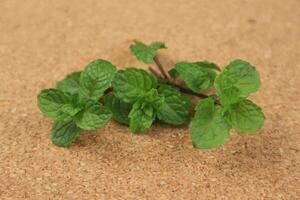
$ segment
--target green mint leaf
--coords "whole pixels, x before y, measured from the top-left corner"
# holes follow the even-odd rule
[[[174,125],[181,125],[188,121],[189,117],[189,113],[192,105],[189,97],[183,94],[177,89],[171,86],[165,85],[161,85],[158,90],[159,94],[160,95],[164,97],[164,100],[162,104],[157,111],[157,115],[158,119],[166,123]]]
[[[106,89],[107,89],[114,77],[116,72],[116,67],[109,62],[108,61],[99,59],[94,61],[87,65],[86,69],[81,73],[80,80],[80,91],[83,96],[92,100],[97,101],[103,94]]]
[[[104,102],[105,106],[109,108],[112,112],[113,114],[113,118],[120,123],[123,124],[129,125],[129,118],[128,116],[130,111],[132,107],[132,105],[128,103],[125,103],[113,95],[115,94],[110,93],[104,97]]]
[[[195,115],[191,122],[189,127],[191,134],[192,141],[195,148],[215,148],[220,146],[224,144],[229,137],[230,126],[225,121],[222,116],[222,110],[220,106],[215,106],[212,98],[208,98],[200,101],[197,106]]]
[[[221,104],[225,107],[227,107],[234,104],[238,102],[242,99],[244,99],[240,97],[241,95],[241,94],[240,90],[235,87],[229,87],[231,88],[227,88],[221,91],[223,92],[220,94],[220,98]]]
[[[78,128],[73,120],[70,120],[66,121],[58,121],[54,122],[54,124],[52,128],[52,140],[53,144],[54,144],[61,147],[67,147],[73,142],[74,142],[78,135],[80,134],[81,130],[82,129]]]
[[[260,78],[258,73],[254,67],[249,63],[245,61],[241,60],[234,60],[227,66],[225,68],[216,78],[214,83],[217,91],[221,95],[225,89],[234,87],[240,90],[240,97],[246,97],[251,93],[255,92],[259,89],[260,85]]]
[[[213,70],[207,67],[202,67],[204,66],[198,64],[186,62],[180,62],[175,65],[176,72],[177,71],[178,72],[180,76],[188,87],[192,90],[197,93],[200,93],[208,89],[213,85],[216,74]]]
[[[240,133],[254,133],[261,128],[264,122],[265,118],[265,117],[260,107],[255,104],[252,101],[245,99],[234,105],[232,105],[230,109],[226,110],[224,116],[228,123]]]
[[[112,83],[113,89],[116,96],[118,98],[127,103],[132,103],[136,101],[142,96],[143,96],[149,91],[157,86],[157,81],[155,77],[144,70],[140,69],[130,68],[126,68],[128,69],[118,71]]]
[[[176,79],[179,75],[179,73],[175,70],[177,69],[173,68],[169,70],[168,73],[169,74],[171,78]]]
[[[130,123],[129,126],[132,132],[136,134],[139,133],[143,132],[147,129],[150,128],[155,118],[155,114],[154,109],[151,104],[143,102],[141,99],[133,104],[133,106],[129,114]]]
[[[76,115],[75,117],[75,121],[77,126],[84,130],[95,130],[103,126],[109,121],[112,116],[110,109],[97,103],[92,102],[88,102],[83,110]]]
[[[211,62],[205,61],[197,61],[199,62],[194,62],[192,63],[196,64],[201,67],[209,69],[213,69],[219,71],[221,71],[220,67],[216,64]]]
[[[73,94],[75,94],[79,93],[80,85],[80,76],[81,72],[75,72],[68,75],[61,81],[57,83],[57,89],[58,89],[66,93]]]
[[[43,113],[48,117],[55,120],[59,121],[68,119],[69,117],[68,113],[63,112],[62,108],[65,104],[69,103],[69,97],[67,96],[61,91],[57,89],[45,89],[47,90],[42,90],[40,94],[38,96],[38,106],[42,113]]]
[[[135,44],[130,45],[130,49],[137,59],[142,61],[147,64],[148,64],[152,62],[154,57],[156,54],[157,50],[165,48],[167,48],[163,42],[154,42],[149,45],[147,45],[143,43],[138,41],[134,41]]]
[[[70,116],[75,116],[80,110],[81,112],[81,108],[79,107],[75,107],[73,104],[69,103],[64,105],[63,105],[61,109],[62,111]]]

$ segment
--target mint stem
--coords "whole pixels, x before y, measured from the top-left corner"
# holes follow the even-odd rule
[[[159,70],[163,76],[166,80],[169,80],[169,78],[167,74],[164,69],[164,68],[160,62],[157,55],[155,55],[153,59],[153,60],[157,66]]]

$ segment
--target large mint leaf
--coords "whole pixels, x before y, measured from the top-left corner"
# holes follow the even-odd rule
[[[38,96],[38,106],[41,111],[48,117],[55,120],[59,121],[68,119],[70,115],[64,112],[63,113],[62,107],[70,101],[68,96],[67,96],[61,91],[57,89],[45,89],[47,90],[42,90],[40,94]]]
[[[216,75],[215,71],[204,63],[201,64],[201,62],[195,63],[184,62],[180,62],[175,65],[175,68],[178,73],[187,86],[192,90],[197,93],[200,93],[208,89],[213,85]]]
[[[62,91],[66,93],[73,94],[75,94],[79,93],[80,85],[80,76],[81,72],[74,72],[68,75],[61,81],[57,83],[57,88]]]
[[[73,120],[69,120],[67,121],[58,121],[54,122],[54,124],[52,128],[52,142],[56,145],[62,147],[68,147],[77,137],[80,134],[81,130],[82,129],[78,128]]]
[[[107,107],[111,110],[113,114],[113,118],[120,123],[124,124],[129,125],[129,118],[128,116],[130,111],[132,107],[132,105],[128,103],[126,103],[122,101],[116,97],[111,93],[104,97],[104,102],[106,107]]]
[[[97,101],[103,94],[106,89],[107,89],[114,77],[116,72],[116,67],[109,62],[108,61],[99,59],[94,61],[87,65],[86,69],[81,73],[80,80],[80,87],[81,95],[92,100]]]
[[[161,49],[166,48],[165,44],[162,42],[154,42],[149,45],[147,45],[143,43],[138,41],[134,41],[134,45],[133,43],[130,47],[130,49],[137,59],[142,61],[147,64],[151,63],[152,62],[154,57],[156,54],[157,50]]]
[[[191,122],[189,127],[193,144],[194,147],[199,148],[213,148],[218,147],[224,144],[229,137],[230,126],[226,122],[223,118],[222,115],[221,107],[215,106],[212,98],[208,98],[200,101],[197,106],[195,115]]]
[[[129,114],[130,123],[129,126],[132,132],[136,134],[139,133],[143,132],[147,129],[151,127],[153,120],[154,122],[155,116],[155,112],[153,107],[151,104],[143,102],[143,101],[140,100],[133,104],[133,105],[132,109]]]
[[[241,60],[234,60],[227,66],[225,68],[217,77],[215,81],[215,86],[217,91],[221,96],[223,92],[223,91],[229,88],[235,87],[236,88],[241,91],[240,92],[240,97],[246,97],[251,93],[255,92],[259,89],[260,85],[260,78],[258,73],[254,67],[249,63],[245,61]]]
[[[191,107],[191,101],[188,96],[187,96],[183,94],[175,88],[167,85],[163,85],[159,87],[158,91],[160,96],[164,97],[164,100],[157,112],[157,115],[158,119],[166,123],[174,125],[180,125],[185,123],[189,118],[189,114]]]
[[[96,129],[101,127],[107,123],[110,119],[112,116],[112,114],[108,107],[103,106],[98,103],[90,102],[88,102],[84,109],[75,116],[75,121],[77,126],[84,130],[96,130]]]
[[[238,103],[233,105],[226,111],[224,116],[228,123],[240,133],[254,133],[261,128],[264,122],[265,118],[265,117],[260,107],[255,104],[252,101],[245,99]]]
[[[143,96],[149,91],[157,86],[157,81],[155,77],[144,70],[140,69],[130,68],[126,68],[128,69],[118,71],[112,83],[113,89],[116,96],[118,98],[125,102],[129,103],[133,103],[134,102],[138,99]]]

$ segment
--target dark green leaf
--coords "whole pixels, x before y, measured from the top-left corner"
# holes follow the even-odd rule
[[[81,130],[82,129],[78,128],[73,120],[70,120],[66,121],[58,121],[54,122],[54,124],[52,128],[52,140],[53,144],[54,144],[61,147],[67,147],[73,142],[74,142],[78,135],[80,134]]]
[[[239,132],[242,133],[254,133],[261,128],[264,122],[265,118],[265,117],[260,107],[255,104],[249,100],[245,99],[236,104],[231,106],[231,108],[226,111],[224,116],[228,123]]]
[[[85,108],[79,113],[75,116],[75,121],[77,126],[84,130],[95,130],[103,126],[109,121],[112,116],[112,114],[109,108],[106,107],[101,105],[98,103],[88,102]]]
[[[140,69],[132,68],[126,68],[128,69],[118,71],[112,83],[113,89],[116,96],[118,98],[125,102],[129,103],[133,103],[134,102],[138,99],[143,96],[149,91],[157,86],[157,81],[155,77],[144,70]]]
[[[180,125],[185,123],[189,118],[189,114],[191,107],[191,101],[188,96],[187,96],[183,94],[175,88],[167,85],[162,85],[158,90],[159,94],[164,97],[164,99],[163,103],[159,108],[157,112],[157,117],[162,121],[169,124],[176,125]]]
[[[62,108],[65,104],[69,103],[69,98],[61,91],[57,89],[45,89],[47,90],[42,90],[40,94],[38,96],[38,106],[41,111],[48,117],[55,120],[59,121],[68,119],[69,115],[64,112],[63,112]]]
[[[240,97],[246,97],[251,93],[255,92],[259,89],[260,85],[260,78],[258,73],[254,67],[249,63],[245,61],[241,60],[234,60],[218,75],[215,81],[215,85],[216,89],[219,94],[222,94],[224,90],[230,88],[234,87],[238,89],[240,92]]]
[[[194,64],[196,64],[201,67],[209,69],[213,69],[216,70],[221,71],[221,70],[218,66],[217,64],[206,61],[200,61],[198,62],[194,62]]]
[[[189,127],[193,144],[194,147],[199,148],[215,148],[220,146],[224,144],[229,137],[230,126],[226,122],[223,118],[222,115],[221,107],[215,106],[212,98],[206,98],[208,99],[201,100],[197,106],[195,115],[191,122]]]
[[[165,44],[162,42],[154,42],[149,45],[147,45],[143,43],[138,41],[134,41],[135,44],[130,45],[130,49],[137,59],[142,61],[147,64],[151,63],[152,62],[154,57],[156,54],[157,50],[161,49],[166,48]]]
[[[176,79],[179,75],[179,73],[175,70],[177,69],[173,68],[169,70],[168,73],[173,79]]]
[[[188,87],[195,92],[200,93],[208,89],[213,85],[216,74],[213,69],[207,68],[209,67],[204,67],[198,64],[186,62],[180,62],[175,65],[175,68],[178,73]]]
[[[105,105],[106,106],[111,110],[113,114],[113,118],[120,123],[124,124],[129,125],[129,118],[128,116],[130,111],[132,107],[132,105],[128,103],[126,103],[117,98],[111,93],[107,95],[106,95],[104,99]]]
[[[57,83],[57,88],[62,91],[66,93],[75,94],[79,93],[80,85],[80,76],[81,72],[75,72],[68,75],[61,81]]]
[[[115,75],[116,71],[116,67],[109,62],[108,61],[99,59],[94,61],[87,65],[86,69],[81,73],[80,80],[80,91],[83,96],[92,100],[96,101],[102,96],[104,91],[108,88]]]

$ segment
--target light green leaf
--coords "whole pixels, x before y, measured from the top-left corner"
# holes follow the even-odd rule
[[[151,104],[147,103],[144,102],[140,100],[133,104],[133,106],[129,114],[130,122],[129,126],[132,132],[136,134],[139,133],[143,132],[147,129],[151,127],[153,120],[154,122],[155,116],[154,109]]]
[[[88,102],[85,108],[75,116],[75,121],[77,126],[84,130],[95,130],[103,126],[109,121],[112,116],[112,114],[109,108],[106,107],[101,105],[98,103]]]
[[[78,128],[73,120],[70,120],[66,121],[58,121],[54,122],[54,124],[52,128],[52,140],[53,144],[54,144],[61,147],[67,147],[73,142],[74,142],[78,135],[80,134],[81,130],[82,129]]]
[[[81,112],[81,108],[79,107],[75,107],[73,104],[69,103],[64,105],[63,105],[61,109],[62,111],[70,116],[75,116],[80,110]]]
[[[163,104],[161,105],[157,111],[157,115],[158,119],[166,123],[174,125],[181,125],[185,123],[189,118],[189,114],[191,107],[191,101],[188,96],[187,96],[183,94],[175,88],[167,85],[164,85],[159,87],[158,91],[160,95],[165,98],[164,99]]]
[[[134,102],[138,99],[143,96],[149,91],[157,86],[157,81],[155,77],[144,70],[140,69],[132,68],[126,68],[128,69],[118,71],[112,83],[113,89],[116,96],[118,98],[125,102],[129,103],[133,103]]]
[[[200,101],[196,108],[197,109],[194,117],[191,122],[189,127],[194,148],[215,148],[220,146],[224,144],[229,137],[230,126],[226,122],[223,118],[222,115],[221,107],[215,106],[212,98],[208,98]]]
[[[255,92],[259,89],[260,85],[260,78],[258,73],[254,67],[249,63],[245,61],[241,60],[234,60],[227,66],[225,68],[217,77],[215,81],[215,86],[218,93],[221,94],[226,89],[234,87],[238,89],[240,92],[240,97],[246,97],[251,93]]]
[[[106,107],[107,107],[111,110],[113,114],[113,118],[120,123],[124,124],[129,125],[129,118],[128,116],[130,111],[132,107],[132,105],[128,103],[126,103],[117,98],[111,93],[104,97],[104,102]]]
[[[61,81],[57,83],[57,89],[58,89],[66,93],[73,94],[75,94],[79,93],[80,86],[80,76],[81,72],[74,72],[68,75]]]
[[[96,101],[102,96],[104,91],[108,88],[115,75],[116,71],[116,67],[109,62],[105,60],[100,59],[94,61],[87,65],[86,69],[81,73],[80,80],[80,91],[83,96],[92,100]]]
[[[69,103],[69,98],[61,91],[57,89],[45,89],[47,90],[42,90],[40,94],[38,96],[38,106],[41,111],[42,112],[48,117],[55,120],[59,121],[68,119],[69,115],[63,112],[62,108],[65,104]]]
[[[231,106],[231,108],[226,111],[224,116],[228,123],[239,132],[242,133],[254,133],[261,128],[264,122],[265,118],[265,117],[260,107],[255,104],[252,101],[245,99],[236,104]]]
[[[213,69],[207,68],[209,67],[204,67],[198,63],[198,64],[186,62],[180,62],[175,65],[176,72],[177,71],[178,72],[180,76],[188,87],[192,90],[197,93],[200,93],[208,89],[213,85],[216,74]]]
[[[143,43],[138,41],[134,41],[135,44],[130,45],[130,49],[137,59],[142,61],[147,64],[151,63],[152,62],[154,57],[156,54],[157,50],[161,49],[166,48],[165,44],[162,42],[154,42],[149,45],[147,45]]]
[[[221,103],[224,107],[227,107],[234,104],[238,102],[242,99],[240,93],[241,93],[240,90],[235,87],[232,87],[224,89],[220,95],[220,99]]]

